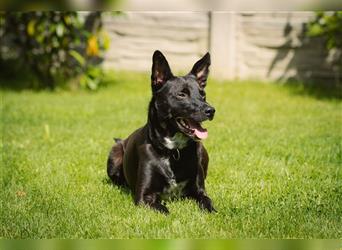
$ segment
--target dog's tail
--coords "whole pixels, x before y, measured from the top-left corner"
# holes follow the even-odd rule
[[[115,184],[120,186],[124,186],[127,185],[124,175],[123,170],[124,147],[123,143],[124,141],[118,138],[114,138],[114,139],[116,143],[112,148],[109,155],[107,162],[107,173],[110,178],[113,182]]]

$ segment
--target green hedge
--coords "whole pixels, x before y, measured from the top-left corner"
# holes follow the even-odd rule
[[[80,12],[61,12],[49,11],[47,12],[5,12],[0,14],[0,33],[2,38],[0,43],[1,49],[1,65],[5,65],[10,61],[14,61],[16,65],[16,70],[23,71],[27,70],[33,74],[38,83],[39,87],[47,87],[51,89],[64,85],[73,83],[73,85],[86,87],[92,89],[96,89],[101,81],[102,71],[99,66],[102,60],[104,52],[108,47],[110,42],[108,36],[102,29],[101,12],[78,13]]]

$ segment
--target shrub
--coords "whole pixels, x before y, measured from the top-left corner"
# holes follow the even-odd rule
[[[342,68],[342,11],[336,11],[334,12],[317,12],[315,19],[308,23],[307,30],[306,34],[310,37],[321,37],[325,42],[326,48],[328,51],[328,63],[330,63],[335,73],[336,84],[340,86],[340,80]]]
[[[342,11],[338,11],[334,12],[317,12],[315,19],[308,24],[308,28],[307,35],[314,37],[323,37],[325,40],[327,49],[342,48]]]
[[[49,11],[47,12],[6,12],[1,14],[0,28],[1,40],[1,60],[3,65],[8,60],[14,60],[34,74],[39,81],[40,86],[52,89],[59,85],[72,82],[71,79],[76,79],[77,85],[93,89],[97,89],[103,71],[99,67],[102,60],[103,54],[109,45],[109,40],[107,35],[102,29],[101,12],[92,12],[87,14],[75,12],[63,12]]]

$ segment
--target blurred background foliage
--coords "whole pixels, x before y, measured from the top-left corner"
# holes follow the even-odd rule
[[[111,44],[109,35],[104,29],[102,23],[102,11],[87,12],[65,11],[61,12],[53,11],[32,11],[30,12],[0,12],[0,80],[2,85],[6,84],[12,88],[19,84],[18,88],[28,87],[33,88],[70,88],[74,89],[83,88],[94,90],[104,84],[106,76],[101,67],[105,53]],[[332,68],[331,74],[335,80],[334,86],[340,87],[340,81],[342,69],[342,11],[331,11],[329,12],[318,12],[313,20],[307,23],[301,37],[311,41],[316,40],[325,42],[327,66],[323,63],[318,66]],[[291,61],[293,69],[297,71],[300,78],[307,79],[307,72],[311,78],[312,73],[301,69],[298,65],[304,60],[300,57],[305,53],[298,53]],[[292,51],[292,47],[288,47],[284,44],[285,49],[279,49],[279,56],[274,59],[280,61],[287,55]],[[123,14],[119,12],[111,12],[112,15]],[[302,52],[304,48],[296,51]],[[309,39],[314,37],[319,39]]]
[[[337,11],[333,12],[317,12],[316,17],[313,21],[309,22],[308,27],[307,35],[314,37],[323,37],[325,40],[327,49],[332,49],[336,48],[341,49],[342,47],[342,11]]]
[[[70,87],[75,88],[82,87],[94,90],[101,84],[101,80],[103,76],[103,72],[100,65],[103,60],[103,53],[108,49],[110,42],[108,34],[102,28],[102,16],[101,12],[61,12],[51,11],[43,12],[39,11],[37,12],[2,12],[0,18],[0,66],[2,70],[0,72],[2,78],[13,80],[17,77],[24,77],[28,87],[39,88],[47,88],[54,89],[57,87]]]
[[[328,53],[328,60],[332,67],[335,74],[338,74],[342,71],[342,11],[335,11],[333,12],[317,12],[315,19],[308,23],[306,35],[309,37],[318,37],[322,38],[325,43],[326,48]],[[339,81],[340,77],[339,75],[334,77]],[[337,81],[337,86],[341,83]]]
[[[81,1],[75,0],[32,0],[28,1],[20,0],[2,0],[0,3],[0,10],[20,10],[24,11],[43,10],[47,11],[50,10],[78,10],[82,11],[93,10],[104,10],[110,8],[115,8],[121,0],[85,0]]]

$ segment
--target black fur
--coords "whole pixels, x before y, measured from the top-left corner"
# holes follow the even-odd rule
[[[209,72],[210,58],[209,52],[194,65],[189,74],[181,77],[174,76],[164,55],[159,51],[155,51],[153,58],[151,81],[152,96],[148,110],[148,117],[146,125],[138,129],[125,139],[115,139],[116,143],[110,152],[107,164],[107,172],[112,181],[117,185],[128,186],[132,192],[135,204],[145,204],[163,213],[168,213],[168,209],[161,201],[166,189],[170,190],[186,180],[185,186],[182,191],[182,197],[192,198],[198,202],[200,207],[210,212],[216,211],[205,191],[205,180],[207,172],[209,158],[206,150],[200,140],[206,133],[199,123],[214,117],[215,109],[207,103],[204,90]]]

